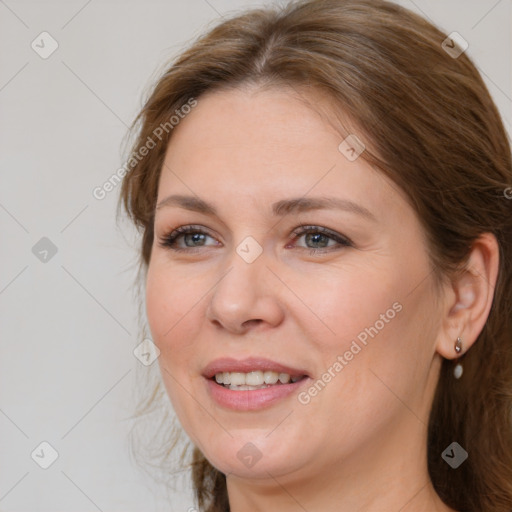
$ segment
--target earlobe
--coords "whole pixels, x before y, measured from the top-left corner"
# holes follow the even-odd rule
[[[452,281],[446,295],[449,299],[445,306],[445,311],[441,330],[435,350],[446,359],[455,359],[467,352],[476,341],[487,320],[492,304],[499,266],[499,248],[495,236],[486,232],[475,241],[465,267]],[[456,348],[459,337],[463,342],[461,348],[458,352]]]

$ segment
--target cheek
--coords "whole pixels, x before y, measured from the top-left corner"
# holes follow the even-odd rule
[[[149,268],[146,283],[146,311],[148,323],[153,341],[160,351],[159,363],[162,375],[170,396],[173,400],[174,381],[171,375],[177,378],[179,382],[188,377],[190,370],[190,361],[193,357],[193,345],[191,341],[195,336],[195,332],[200,326],[200,322],[194,321],[202,305],[197,303],[202,293],[189,283],[185,283],[173,272],[166,268],[160,268],[156,265]]]
[[[384,271],[368,267],[362,268],[349,267],[342,270],[338,269],[328,274],[311,273],[309,278],[302,278],[296,281],[295,289],[310,311],[302,314],[302,329],[309,333],[309,338],[317,343],[320,349],[331,354],[335,352],[339,353],[347,350],[354,339],[364,340],[369,337],[368,331],[374,332],[373,328],[377,322],[377,331],[384,331],[387,326],[397,315],[398,305],[393,306],[400,296],[400,277],[390,267]]]
[[[154,342],[162,349],[160,345],[166,331],[170,328],[172,320],[169,315],[172,314],[172,304],[174,301],[172,287],[168,286],[165,278],[158,271],[155,266],[150,264],[148,271],[146,283],[146,312],[149,325]]]
[[[177,349],[181,348],[189,342],[184,335],[185,331],[190,333],[194,325],[198,326],[198,322],[191,322],[192,315],[202,306],[198,302],[201,296],[201,291],[190,281],[186,281],[166,266],[156,263],[149,266],[146,283],[146,313],[153,340],[164,356],[170,350],[174,356],[171,360],[181,356]]]
[[[187,415],[184,408],[187,396],[184,396],[183,387],[178,384],[189,382],[190,368],[190,362],[193,358],[193,347],[190,341],[190,337],[197,322],[191,322],[192,317],[190,313],[198,298],[191,292],[191,288],[181,280],[165,265],[153,262],[148,269],[146,284],[146,314],[153,341],[160,351],[159,364],[163,382],[174,409],[183,425],[187,425]]]
[[[426,283],[418,285],[425,276],[425,269],[417,265],[417,258],[414,264],[403,261],[388,264],[385,269],[375,264],[349,268],[328,274],[315,273],[315,279],[303,277],[295,281],[294,288],[311,311],[296,308],[296,317],[307,337],[314,345],[319,358],[317,370],[319,378],[331,367],[331,373],[345,376],[334,380],[339,383],[331,388],[343,387],[342,394],[349,390],[349,395],[354,399],[362,391],[368,392],[376,386],[382,385],[370,370],[390,381],[400,379],[400,385],[414,376],[413,372],[424,365],[428,369],[428,362],[423,359],[431,357],[427,346],[433,335],[433,323],[424,321],[430,315],[432,298]]]
[[[159,364],[163,381],[174,408],[183,426],[188,430],[188,422],[195,414],[189,410],[195,404],[190,399],[190,394],[199,381],[198,376],[199,368],[198,355],[202,353],[198,347],[202,328],[204,330],[207,304],[205,295],[212,286],[212,282],[204,272],[186,272],[175,265],[171,266],[167,261],[155,258],[148,269],[146,284],[146,308],[147,318],[153,341],[160,351]]]
[[[325,397],[333,409],[340,401],[357,415],[362,423],[378,416],[383,423],[393,413],[403,409],[402,403],[421,405],[421,392],[425,386],[432,357],[436,326],[433,296],[427,280],[422,283],[423,273],[412,266],[403,265],[400,269],[388,269],[387,276],[369,273],[360,279],[347,278],[344,283],[350,292],[333,294],[333,307],[325,303],[324,308],[330,307],[333,328],[336,332],[328,346],[322,346],[324,368],[330,368],[338,361],[336,382]]]

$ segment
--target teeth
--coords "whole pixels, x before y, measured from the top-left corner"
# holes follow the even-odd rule
[[[265,385],[255,386],[244,385],[238,386],[228,385],[227,388],[231,390],[237,390],[235,391],[242,390],[252,390],[261,389],[269,386]]]
[[[296,382],[302,378],[299,376],[292,377],[288,374],[271,371],[253,371],[248,373],[234,372],[220,372],[215,375],[216,383],[231,386],[231,389],[242,389],[242,387],[249,386],[247,389],[252,389],[255,387],[265,387],[268,385],[273,385],[279,382],[282,384],[286,384],[290,382]]]
[[[280,376],[276,373],[278,372],[269,371],[265,371],[263,374],[264,382],[267,384],[276,384]]]
[[[279,381],[283,384],[285,384],[289,382],[290,380],[290,375],[284,373],[280,373],[279,376]]]
[[[238,386],[245,385],[246,383],[246,374],[237,372],[233,372],[233,373],[228,374],[228,377],[231,385]]]
[[[251,386],[258,386],[264,383],[264,376],[263,372],[259,371],[252,371],[254,372],[247,373],[245,376],[245,384]]]

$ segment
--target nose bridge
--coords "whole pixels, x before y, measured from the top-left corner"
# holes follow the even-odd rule
[[[227,270],[214,288],[208,307],[207,317],[212,321],[220,324],[227,329],[238,332],[243,331],[245,326],[256,323],[267,323],[275,325],[279,322],[282,316],[282,309],[274,289],[269,284],[270,273],[266,265],[268,261],[261,248],[256,247],[257,241],[245,239],[231,253]]]

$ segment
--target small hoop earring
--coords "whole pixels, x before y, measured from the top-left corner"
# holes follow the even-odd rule
[[[463,369],[462,365],[459,361],[459,358],[456,359],[457,363],[455,367],[454,368],[454,377],[459,380],[463,373]],[[456,353],[459,354],[461,353],[463,348],[462,344],[462,340],[461,337],[457,337],[454,348]]]

